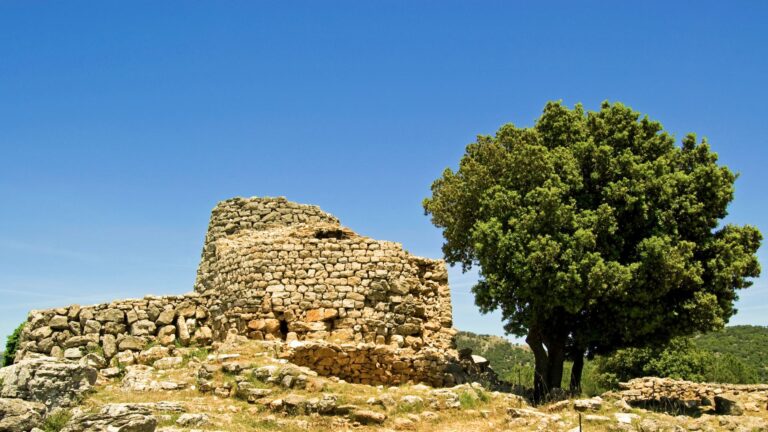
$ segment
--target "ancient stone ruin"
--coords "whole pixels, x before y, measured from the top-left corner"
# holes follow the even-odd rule
[[[338,219],[314,206],[292,203],[283,198],[236,198],[218,203],[212,213],[193,292],[182,296],[151,296],[91,306],[73,306],[30,312],[16,356],[17,361],[40,354],[77,360],[91,352],[102,353],[108,364],[130,365],[137,361],[136,354],[152,344],[208,345],[235,333],[256,340],[283,341],[281,356],[297,364],[307,366],[324,375],[336,376],[352,382],[375,384],[397,384],[407,382],[424,382],[438,386],[463,382],[465,373],[452,346],[454,333],[446,268],[443,261],[412,256],[396,243],[363,237],[342,226]]]
[[[745,385],[717,383],[703,383],[654,377],[635,378],[625,383],[620,383],[621,390],[616,395],[632,405],[643,407],[652,407],[658,410],[678,412],[687,411],[697,411],[704,407],[713,407],[717,414],[732,415],[741,415],[746,411],[758,412],[763,408],[768,409],[768,384],[753,384]]]

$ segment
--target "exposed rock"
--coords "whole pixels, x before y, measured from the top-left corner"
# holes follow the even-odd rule
[[[598,397],[593,397],[595,398],[574,400],[573,405],[574,409],[578,411],[595,411],[599,410],[602,406],[603,402],[602,398]]]
[[[142,364],[149,365],[160,359],[171,356],[171,349],[167,347],[163,346],[153,346],[141,352],[137,355],[137,361]]]
[[[20,399],[4,398],[0,398],[0,431],[9,432],[27,432],[34,428],[42,425],[43,417],[46,412],[46,407],[42,403],[26,401]]]
[[[420,405],[424,402],[422,398],[418,396],[412,395],[406,395],[400,398],[400,400],[402,404],[407,405]]]
[[[78,360],[83,357],[82,349],[78,348],[69,348],[64,351],[64,358],[68,360]]]
[[[146,341],[142,337],[134,336],[127,336],[118,341],[118,349],[122,351],[126,350],[133,351],[141,351],[147,345]]]
[[[100,374],[106,378],[111,378],[118,377],[122,372],[120,368],[114,367],[109,368],[101,369]]]
[[[149,320],[139,320],[131,324],[131,334],[134,336],[145,336],[154,335],[156,328],[156,324]]]
[[[370,410],[362,409],[358,409],[351,411],[348,415],[351,420],[358,422],[362,424],[382,424],[386,420],[387,416],[382,413]]]
[[[153,367],[157,369],[169,369],[176,368],[182,365],[183,361],[183,357],[167,357],[158,360],[153,363]]]
[[[117,353],[117,348],[116,339],[114,335],[109,334],[105,334],[102,338],[102,345],[104,354],[106,358],[110,358],[114,357]]]
[[[397,418],[393,420],[393,425],[396,430],[410,430],[415,429],[415,424],[412,420],[405,418]]]
[[[122,351],[117,354],[116,358],[119,365],[123,366],[127,366],[135,364],[136,360],[135,354],[131,351],[125,350],[127,351]]]
[[[178,338],[182,345],[188,345],[190,341],[191,337],[189,331],[189,329],[183,316],[179,316],[176,323],[176,326],[178,330]]]
[[[157,337],[158,342],[163,345],[171,345],[175,342],[176,338],[176,328],[172,325],[166,325],[159,330]]]
[[[283,406],[286,411],[292,413],[302,413],[306,411],[307,398],[303,396],[294,394],[290,394],[283,398]]]
[[[157,421],[148,408],[137,404],[109,404],[102,407],[98,413],[94,414],[81,413],[74,416],[60,432],[154,432],[157,425]]]
[[[37,359],[23,360],[10,366],[0,369],[0,382],[2,386],[0,392],[0,397],[9,398],[16,398],[43,403],[50,408],[70,406],[86,392],[90,390],[97,378],[97,373],[96,369],[78,363],[49,357],[44,357]]]
[[[191,414],[183,414],[177,419],[176,424],[185,427],[191,427],[202,426],[208,423],[209,419],[208,415],[204,414]]]
[[[716,413],[723,415],[727,415],[740,416],[744,414],[744,408],[743,404],[736,400],[727,398],[717,394],[714,398],[715,405],[715,409]]]
[[[165,311],[161,312],[156,321],[157,326],[166,326],[172,324],[174,320],[176,314],[175,310],[170,309]]]
[[[48,326],[52,329],[55,330],[61,330],[68,329],[68,319],[66,316],[56,315],[50,319]]]
[[[106,367],[107,363],[105,359],[101,356],[95,353],[88,353],[80,359],[80,363],[87,366],[97,369],[102,369]]]
[[[614,413],[614,417],[618,423],[627,424],[632,424],[633,421],[639,418],[639,415],[631,413]]]

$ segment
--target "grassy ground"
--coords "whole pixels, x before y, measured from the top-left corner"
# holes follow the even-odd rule
[[[431,387],[407,385],[395,387],[371,386],[338,382],[322,378],[325,386],[321,391],[289,390],[276,386],[258,383],[273,390],[272,394],[261,403],[251,404],[233,397],[226,398],[201,393],[195,388],[197,370],[202,362],[216,362],[205,359],[208,353],[197,349],[182,348],[185,355],[184,365],[175,369],[154,372],[153,380],[186,383],[186,389],[175,391],[136,392],[123,390],[119,378],[107,381],[85,400],[83,409],[94,410],[107,403],[154,402],[169,401],[182,403],[188,413],[203,413],[209,415],[210,423],[193,429],[239,432],[243,431],[278,431],[282,432],[348,430],[368,431],[388,429],[428,431],[462,431],[495,432],[507,430],[529,430],[568,431],[579,425],[579,414],[569,408],[550,414],[546,405],[535,410],[507,395],[474,389],[469,386],[455,390],[459,397],[460,408],[443,409],[431,407],[429,403]],[[338,397],[338,405],[349,404],[387,415],[386,421],[380,425],[354,425],[343,416],[291,415],[271,411],[266,403],[290,394],[299,395],[309,398],[332,394]],[[240,354],[238,358],[231,360],[246,366],[255,367],[271,364],[282,365],[274,358],[276,353],[272,348],[255,342],[240,342],[222,347],[219,353]],[[601,409],[588,414],[609,417],[609,422],[589,421],[583,416],[584,431],[602,431],[615,430],[616,421],[612,416],[619,410],[610,402],[606,401]],[[189,430],[175,425],[179,413],[157,412],[160,429]],[[662,422],[680,422],[671,416],[639,410],[632,411],[639,416]],[[701,430],[719,430],[718,421],[713,415],[691,421],[703,424]],[[507,410],[512,407],[526,409],[534,412],[522,411],[523,419],[510,419]],[[422,398],[424,403],[410,405],[401,402],[401,396],[414,395]],[[370,398],[379,400],[383,398],[395,400],[395,405],[368,404]],[[222,383],[234,377],[218,371],[213,380]]]

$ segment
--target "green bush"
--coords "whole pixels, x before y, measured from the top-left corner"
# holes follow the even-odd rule
[[[596,358],[595,362],[597,373],[595,378],[598,384],[607,388],[616,388],[619,382],[626,381],[636,377],[649,376],[667,377],[698,382],[722,382],[740,384],[756,383],[760,380],[757,369],[733,355],[716,353],[698,348],[693,340],[685,338],[673,339],[667,346],[620,350],[609,356]]]
[[[43,430],[46,432],[58,432],[62,430],[72,416],[71,412],[63,409],[60,409],[55,411],[51,414],[46,417],[43,426]]]
[[[22,323],[16,328],[12,334],[8,337],[5,350],[3,354],[3,366],[8,366],[13,364],[20,336],[26,323]]]

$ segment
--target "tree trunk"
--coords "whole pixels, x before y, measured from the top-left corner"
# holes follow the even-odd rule
[[[569,389],[571,394],[574,396],[581,395],[581,381],[584,363],[584,356],[583,352],[578,352],[573,360],[573,364],[571,372]]]
[[[563,368],[565,357],[565,344],[557,341],[547,345],[548,357],[548,387],[550,391],[554,389],[562,387]]]
[[[526,338],[526,342],[533,352],[535,360],[534,377],[533,381],[534,385],[533,402],[539,404],[550,389],[547,388],[548,378],[548,357],[540,335],[535,328],[531,328]]]

